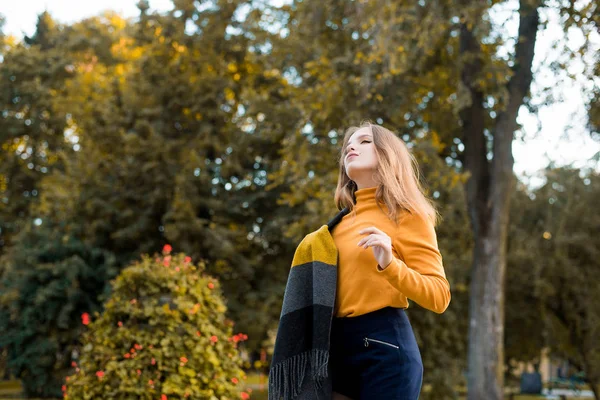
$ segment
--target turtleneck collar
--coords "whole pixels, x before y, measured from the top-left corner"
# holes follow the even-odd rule
[[[359,206],[371,204],[375,204],[375,194],[378,187],[369,187],[356,190],[354,193],[356,200],[356,205]]]

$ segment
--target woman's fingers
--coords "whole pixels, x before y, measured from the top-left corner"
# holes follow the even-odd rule
[[[363,238],[357,243],[357,246],[364,246],[365,242],[369,240],[376,237],[376,235],[374,234],[370,234],[370,235]]]
[[[358,232],[359,234],[368,233],[381,234],[385,235],[385,233],[379,229],[374,226],[373,226],[362,229]]]
[[[377,238],[376,239],[372,239],[367,241],[363,246],[363,247],[367,248],[367,247],[375,245],[379,245],[383,246],[385,245],[383,241],[381,239]]]

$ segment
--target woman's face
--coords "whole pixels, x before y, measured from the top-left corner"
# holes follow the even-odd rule
[[[344,152],[344,164],[346,173],[351,179],[357,183],[358,188],[374,186],[372,178],[373,174],[376,170],[378,164],[373,141],[373,137],[370,128],[366,127],[358,130],[351,135]]]

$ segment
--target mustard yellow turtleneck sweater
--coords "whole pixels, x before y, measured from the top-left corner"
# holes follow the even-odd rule
[[[406,212],[402,215],[400,223],[397,227],[378,206],[375,199],[376,187],[359,189],[355,192],[356,202],[354,210],[344,216],[332,232],[333,239],[338,249],[338,278],[334,316],[339,317],[354,317],[389,306],[399,308],[408,308],[408,298],[421,306],[437,313],[443,313],[449,305],[451,297],[449,283],[446,277],[433,223],[428,219]],[[392,241],[393,260],[382,272],[378,268],[378,263],[374,256],[372,247],[358,247],[357,243],[368,234],[358,234],[360,230],[373,226],[388,234]],[[384,203],[381,209],[388,211]]]

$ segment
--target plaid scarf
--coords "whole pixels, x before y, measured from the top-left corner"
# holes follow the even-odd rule
[[[331,375],[328,370],[330,334],[336,295],[338,251],[330,232],[349,211],[345,207],[325,225],[305,236],[297,247],[293,259],[285,290],[280,318],[269,375],[268,400],[293,400],[332,399]]]

